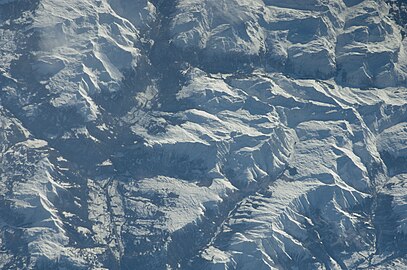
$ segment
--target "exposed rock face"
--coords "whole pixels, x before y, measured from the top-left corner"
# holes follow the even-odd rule
[[[407,213],[407,92],[406,88],[407,60],[404,36],[406,16],[404,1],[343,0],[199,0],[84,0],[0,0],[0,269],[402,269],[407,267],[406,223]]]

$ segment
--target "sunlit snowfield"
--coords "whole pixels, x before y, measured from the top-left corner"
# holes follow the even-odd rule
[[[407,95],[406,4],[402,1],[362,0],[18,0],[0,0],[0,269],[211,269],[215,270],[312,269],[407,269]]]

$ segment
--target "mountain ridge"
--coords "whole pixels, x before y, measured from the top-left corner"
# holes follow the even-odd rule
[[[402,3],[369,0],[347,1],[308,0],[303,2],[272,0],[217,1],[75,0],[62,2],[53,0],[21,1],[0,1],[0,213],[0,269],[376,269],[402,268],[406,266],[405,228],[406,130],[407,103],[405,87],[407,66],[404,43]]]

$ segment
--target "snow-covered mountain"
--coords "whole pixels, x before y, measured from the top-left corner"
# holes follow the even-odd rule
[[[407,9],[405,1],[387,0],[80,0],[0,0],[0,269],[328,269],[407,269],[407,41],[406,36]]]

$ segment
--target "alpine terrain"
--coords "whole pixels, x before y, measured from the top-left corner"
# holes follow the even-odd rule
[[[152,270],[189,269],[193,270],[340,269],[407,269],[407,0],[0,0],[0,269],[111,269]]]

